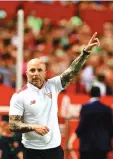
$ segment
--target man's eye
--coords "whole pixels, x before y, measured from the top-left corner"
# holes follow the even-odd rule
[[[41,70],[43,69],[38,69],[39,72],[43,71]]]
[[[31,69],[30,72],[35,72],[35,69]]]

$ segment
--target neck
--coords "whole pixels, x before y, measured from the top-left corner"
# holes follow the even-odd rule
[[[91,97],[90,100],[90,102],[97,101],[99,101],[99,97]]]

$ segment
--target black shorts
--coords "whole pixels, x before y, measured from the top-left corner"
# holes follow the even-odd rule
[[[64,159],[64,152],[61,146],[59,146],[55,148],[46,149],[42,150],[38,150],[26,148],[24,146],[23,153],[23,159]]]

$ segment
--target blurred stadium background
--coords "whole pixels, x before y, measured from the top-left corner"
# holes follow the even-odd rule
[[[97,31],[101,43],[100,47],[94,47],[93,51],[84,66],[68,88],[60,94],[58,103],[59,107],[59,123],[62,136],[62,143],[65,153],[65,159],[79,159],[79,139],[76,140],[73,146],[73,151],[69,151],[67,148],[67,142],[69,137],[75,129],[79,121],[79,114],[82,103],[87,102],[89,98],[88,93],[92,85],[97,85],[100,87],[102,96],[101,100],[113,108],[113,1],[107,1],[74,1],[36,1],[30,0],[28,1],[0,1],[0,96],[1,94],[0,101],[0,159],[22,159],[22,154],[21,135],[16,133],[11,133],[8,128],[8,118],[9,102],[12,95],[20,85],[26,85],[26,75],[25,77],[26,64],[31,58],[40,57],[46,62],[48,71],[47,78],[50,78],[63,72],[80,53],[89,40],[92,34]],[[18,51],[20,47],[18,32],[18,12],[20,9],[24,11],[24,32],[23,47],[23,57],[20,57],[21,61],[18,66],[18,55],[22,53]],[[108,153],[108,159],[113,159],[113,152]],[[18,68],[21,66],[22,70]]]

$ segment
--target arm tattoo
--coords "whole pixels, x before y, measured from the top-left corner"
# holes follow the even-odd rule
[[[22,121],[23,117],[22,116],[16,115],[10,115],[9,118],[9,127],[10,131],[15,132],[22,132],[23,133],[33,131],[32,128],[31,124],[29,124],[23,123],[23,119]]]
[[[85,62],[88,57],[88,55],[90,54],[86,53],[83,52],[78,58],[73,61],[68,69],[62,73],[60,77],[61,77],[61,83],[63,88],[66,88],[68,84],[72,81],[75,76],[76,74],[77,76],[77,74]]]

